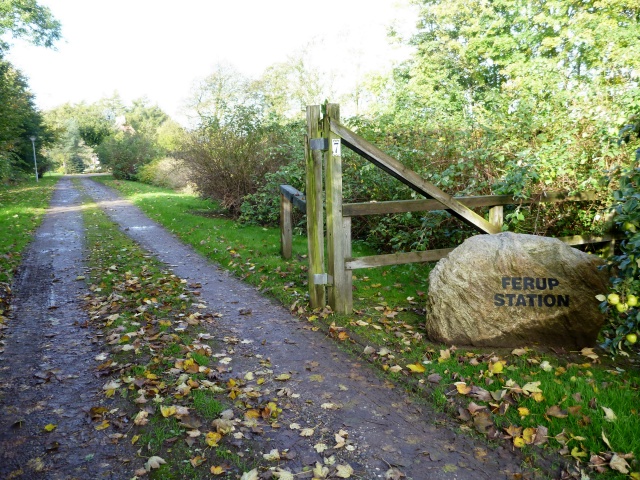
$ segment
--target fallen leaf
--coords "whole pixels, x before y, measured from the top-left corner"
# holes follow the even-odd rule
[[[571,456],[577,459],[578,460],[582,457],[586,457],[588,453],[582,450],[577,446],[575,446],[571,451]]]
[[[518,356],[521,356],[527,353],[528,350],[525,348],[517,348],[513,350],[512,350],[511,354]]]
[[[273,476],[281,480],[295,480],[295,479],[294,475],[290,472],[279,468],[273,472]]]
[[[437,373],[433,373],[428,376],[427,379],[430,383],[439,383],[442,379],[441,375]]]
[[[542,393],[542,390],[540,390],[539,385],[541,384],[540,380],[535,382],[530,382],[526,384],[522,387],[522,391],[527,395],[529,395],[535,393]]]
[[[109,421],[105,420],[102,421],[102,422],[95,427],[95,430],[99,431],[108,428],[110,425]]]
[[[291,377],[291,375],[286,373],[284,373],[274,377],[274,380],[279,381],[286,381],[290,379]]]
[[[172,416],[176,414],[176,407],[172,405],[173,406],[162,406],[160,407],[162,416],[166,418]]]
[[[206,459],[199,455],[195,457],[190,459],[190,461],[191,465],[195,468],[201,465]]]
[[[546,415],[558,418],[566,418],[568,415],[566,411],[560,409],[560,407],[556,405],[553,405],[546,410]]]
[[[522,437],[525,443],[528,444],[532,444],[534,441],[537,433],[535,428],[534,428],[528,427],[530,428],[525,428],[523,432],[522,433]]]
[[[216,475],[221,475],[225,473],[225,469],[221,466],[211,466],[210,471],[211,474]]]
[[[343,464],[345,465],[337,465],[336,467],[336,471],[335,475],[340,478],[350,478],[350,477],[353,473],[354,472],[352,467],[348,464]]]
[[[598,359],[599,357],[593,350],[593,348],[587,347],[585,347],[580,351],[581,355],[582,355],[594,361]]]
[[[540,363],[540,368],[546,372],[549,372],[553,370],[553,368],[550,363],[546,360]]]
[[[156,469],[160,468],[160,465],[166,463],[166,461],[162,458],[158,456],[151,456],[145,464],[145,468],[148,472],[152,469]]]
[[[605,420],[609,422],[613,422],[618,419],[617,418],[617,417],[613,411],[613,410],[607,407],[602,406],[601,408],[602,408],[605,413]]]
[[[300,431],[300,436],[305,437],[309,437],[313,435],[314,433],[314,429],[310,428],[305,428]]]
[[[320,479],[325,478],[328,476],[329,472],[329,468],[323,465],[318,462],[316,462],[313,472],[314,478],[318,478]]]
[[[222,435],[220,433],[216,432],[208,432],[205,436],[205,441],[209,446],[213,447],[218,446],[218,442],[222,439]]]
[[[542,445],[548,441],[548,430],[546,427],[542,426],[537,426],[536,431],[535,438],[533,443],[538,446]]]
[[[608,447],[612,452],[613,450],[613,449],[610,443],[610,442],[606,436],[604,432],[602,429],[601,436],[604,442]]]
[[[257,468],[250,471],[243,473],[240,480],[258,480],[259,478],[258,474],[258,470]]]
[[[385,474],[385,480],[399,480],[406,477],[404,473],[395,468],[390,468]]]
[[[445,349],[447,350],[440,350],[440,357],[438,358],[438,362],[441,363],[442,363],[450,359],[451,355],[451,353],[449,349]]]
[[[275,461],[280,460],[281,457],[279,452],[278,449],[273,449],[267,454],[263,454],[263,458],[268,461]]]
[[[423,364],[417,363],[415,364],[408,364],[407,367],[411,372],[416,373],[423,373],[427,370],[426,369]]]
[[[488,431],[493,425],[490,414],[487,412],[481,412],[473,417],[474,426],[478,432],[483,433],[487,433]]]
[[[45,431],[50,432],[56,429],[57,427],[57,425],[53,424],[47,424],[44,428]]]
[[[466,395],[471,391],[471,387],[469,386],[464,382],[456,382],[455,385],[457,390],[459,394]]]

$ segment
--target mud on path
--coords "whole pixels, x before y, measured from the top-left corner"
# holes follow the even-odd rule
[[[338,349],[338,345],[256,291],[203,258],[110,189],[87,178],[81,181],[84,189],[128,235],[172,269],[179,277],[202,285],[200,300],[221,315],[212,333],[217,338],[234,338],[234,354],[230,366],[236,379],[261,368],[261,360],[269,358],[274,375],[288,375],[277,401],[284,406],[280,421],[282,428],[246,437],[260,445],[261,452],[290,450],[285,466],[295,472],[325,459],[313,446],[322,441],[331,448],[336,444],[335,433],[347,431],[349,448],[335,449],[336,457],[354,467],[353,478],[371,480],[384,477],[391,464],[410,479],[488,479],[511,478],[520,472],[521,457],[502,447],[490,447],[456,431],[455,424],[378,377],[370,367]],[[62,179],[52,201],[52,208],[36,235],[15,284],[15,305],[0,367],[0,479],[19,469],[30,472],[22,478],[132,478],[132,469],[124,463],[135,454],[109,442],[107,435],[95,430],[86,411],[105,402],[101,390],[103,382],[92,375],[93,358],[100,352],[94,332],[81,327],[86,315],[77,307],[84,283],[75,280],[81,273],[82,221],[77,208],[81,200],[68,179]],[[286,427],[293,422],[315,430],[310,439]],[[50,423],[59,425],[53,433],[44,433],[43,427]],[[295,478],[311,478],[303,473]]]

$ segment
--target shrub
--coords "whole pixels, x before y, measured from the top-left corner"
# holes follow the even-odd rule
[[[608,316],[608,322],[602,332],[603,340],[602,347],[613,353],[623,352],[625,347],[631,347],[637,340],[632,336],[640,334],[640,305],[637,300],[640,295],[640,217],[640,149],[637,149],[635,160],[626,168],[614,171],[611,179],[618,182],[618,188],[613,192],[615,220],[618,229],[625,233],[625,237],[620,243],[618,251],[608,260],[611,273],[611,293],[606,297],[600,294],[601,308]]]
[[[137,175],[139,181],[149,184],[167,188],[180,189],[187,187],[189,183],[188,177],[188,173],[181,163],[172,157],[164,157],[153,161],[141,167]]]
[[[155,148],[153,142],[141,134],[121,131],[107,138],[98,146],[97,150],[101,163],[110,168],[115,179],[136,180],[139,170],[153,159],[157,153]]]
[[[240,216],[243,200],[249,195],[255,194],[264,183],[267,176],[295,159],[299,159],[302,152],[302,137],[299,123],[280,125],[276,123],[262,123],[252,118],[245,119],[239,117],[232,123],[205,127],[186,136],[180,151],[177,155],[189,172],[189,179],[202,197],[217,200],[233,216]]]

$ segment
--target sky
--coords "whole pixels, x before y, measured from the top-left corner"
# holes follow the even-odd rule
[[[256,78],[269,66],[283,61],[307,47],[309,63],[334,74],[339,90],[345,90],[367,71],[384,71],[393,62],[408,56],[407,49],[391,43],[387,36],[389,26],[394,25],[401,31],[409,33],[417,18],[406,0],[325,0],[321,2],[301,0],[136,0],[39,0],[40,4],[48,7],[61,23],[63,37],[54,50],[29,45],[22,41],[14,41],[8,59],[27,76],[38,107],[44,111],[64,103],[93,102],[117,92],[126,103],[145,96],[179,122],[184,115],[184,105],[196,81],[212,73],[215,63],[229,63],[244,75]]]

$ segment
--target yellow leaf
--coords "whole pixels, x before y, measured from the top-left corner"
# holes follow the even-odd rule
[[[206,459],[198,455],[190,460],[191,465],[195,468],[201,465]]]
[[[410,370],[415,373],[424,373],[426,370],[425,366],[419,363],[415,363],[417,364],[408,364],[407,367]]]
[[[531,427],[524,429],[522,438],[526,444],[530,444],[534,442],[536,433],[537,433],[536,429]]]
[[[530,413],[529,409],[525,407],[518,407],[518,414],[522,417],[528,416]]]
[[[221,440],[222,436],[220,433],[214,432],[208,432],[205,437],[205,441],[209,446],[213,447],[217,446],[219,441]]]
[[[503,362],[497,361],[499,362],[491,363],[489,365],[489,370],[491,373],[498,374],[503,372],[504,366]]]
[[[57,425],[53,424],[49,424],[44,427],[44,429],[45,431],[50,432],[56,429],[57,427]]]
[[[100,424],[95,427],[95,430],[99,431],[108,428],[110,425],[108,421],[107,420],[103,420]]]
[[[521,448],[525,445],[525,440],[521,437],[515,437],[513,440],[514,447]]]
[[[223,467],[221,466],[212,466],[210,469],[211,474],[216,475],[221,475],[225,473],[225,471]]]
[[[276,377],[274,377],[274,380],[279,381],[286,381],[290,379],[292,375],[288,374],[284,373],[285,374],[281,374]]]
[[[440,350],[440,357],[438,358],[438,362],[441,363],[442,363],[450,359],[451,355],[450,350],[448,349],[444,350]]]
[[[575,446],[572,450],[571,452],[571,456],[577,459],[578,459],[581,457],[586,457],[587,455],[587,453],[581,450],[579,447]]]
[[[173,406],[161,406],[161,410],[162,416],[166,418],[176,414],[176,407],[172,405]]]
[[[140,435],[134,435],[131,440],[131,444],[134,445],[135,445],[140,438]]]
[[[537,403],[541,403],[544,399],[544,397],[542,393],[540,392],[536,392],[531,395],[531,399],[532,397]]]
[[[469,386],[464,382],[457,382],[455,383],[458,393],[465,395],[469,394],[471,390],[471,387]]]
[[[256,419],[261,417],[260,412],[256,409],[249,409],[251,410],[247,410],[244,415],[246,419]]]

